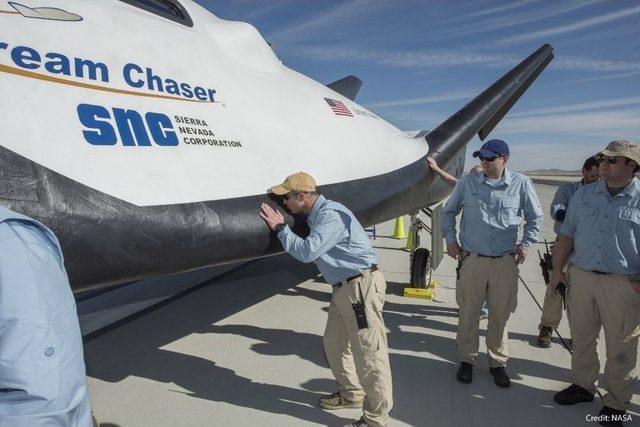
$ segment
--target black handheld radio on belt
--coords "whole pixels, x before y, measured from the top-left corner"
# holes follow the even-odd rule
[[[539,258],[540,260],[539,264],[541,268],[543,277],[546,284],[548,285],[551,281],[549,272],[553,269],[552,258],[552,254],[553,246],[549,250],[549,246],[547,240],[544,240],[545,246],[545,252],[543,255],[538,251]],[[567,288],[566,284],[561,282],[556,285],[555,290],[557,292],[561,295],[563,303],[563,307],[566,311],[566,296]]]
[[[462,267],[463,262],[469,255],[469,253],[468,252],[463,255],[460,256],[458,262],[456,269],[456,279],[459,280],[460,280],[460,271]]]
[[[358,329],[363,329],[368,328],[368,323],[367,321],[365,307],[363,299],[363,295],[359,282],[358,284],[358,288],[360,295],[360,301],[352,304],[353,309],[355,314]]]
[[[544,280],[547,285],[550,283],[550,276],[549,271],[553,269],[552,260],[552,255],[547,241],[545,238],[544,242],[545,246],[545,252],[543,256],[538,250],[539,259],[540,259],[539,264],[541,268]]]
[[[564,283],[560,282],[561,283],[558,283],[555,289],[561,295],[563,303],[563,307],[566,311],[566,295],[567,287]]]

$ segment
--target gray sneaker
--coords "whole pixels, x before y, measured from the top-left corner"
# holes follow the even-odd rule
[[[364,427],[369,425],[365,422],[363,417],[359,418],[361,419],[355,421],[352,423],[344,425],[344,427]]]
[[[553,330],[551,327],[547,326],[542,326],[539,333],[538,339],[538,343],[539,347],[546,348],[552,347],[551,346],[551,342],[552,338]]]
[[[358,408],[362,407],[363,399],[356,401],[352,401],[345,398],[341,396],[339,391],[324,397],[320,398],[319,403],[320,407],[324,409],[330,410],[334,410],[348,408]]]

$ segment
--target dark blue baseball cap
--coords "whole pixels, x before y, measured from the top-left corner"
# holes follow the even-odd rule
[[[509,156],[509,148],[507,144],[503,140],[495,139],[487,141],[481,146],[480,150],[478,150],[473,153],[473,157],[477,157],[481,156],[485,158],[493,158],[501,156]]]

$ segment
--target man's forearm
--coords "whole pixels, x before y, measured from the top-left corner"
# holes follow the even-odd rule
[[[555,271],[562,271],[566,264],[570,254],[573,248],[573,239],[568,236],[564,235],[560,235],[553,249],[552,264]]]
[[[458,181],[458,179],[454,176],[439,168],[434,171],[450,186],[455,186]]]

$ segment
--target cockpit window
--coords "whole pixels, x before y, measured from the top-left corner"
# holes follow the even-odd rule
[[[193,22],[189,15],[182,5],[176,0],[120,0],[124,2],[170,20],[180,23],[189,27],[193,27]]]

